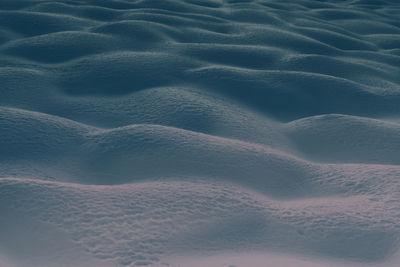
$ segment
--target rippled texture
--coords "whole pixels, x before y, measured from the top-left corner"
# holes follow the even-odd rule
[[[400,4],[395,0],[290,1],[286,0],[94,0],[79,1],[2,0],[0,6],[0,266],[14,267],[37,266],[245,266],[400,266]]]

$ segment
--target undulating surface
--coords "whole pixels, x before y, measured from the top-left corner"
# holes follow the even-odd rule
[[[110,266],[208,266],[212,267],[305,266],[400,266],[400,3],[396,0],[140,0],[0,0],[0,267],[61,266],[103,267]]]

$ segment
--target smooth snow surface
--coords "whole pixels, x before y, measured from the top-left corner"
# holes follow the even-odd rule
[[[0,0],[0,266],[14,267],[59,266],[105,267],[109,266],[240,267],[278,266],[400,266],[400,2],[396,0],[113,0]]]

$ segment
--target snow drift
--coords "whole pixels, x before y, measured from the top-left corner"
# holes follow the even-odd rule
[[[400,4],[393,0],[303,1],[261,0],[89,0],[82,1],[2,0],[0,7],[0,266],[270,266],[398,266],[400,262],[400,20]]]

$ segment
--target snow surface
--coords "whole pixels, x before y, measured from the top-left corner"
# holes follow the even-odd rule
[[[97,267],[116,266],[174,266],[247,267],[270,266],[400,266],[400,2],[395,0],[132,0],[0,0],[0,267],[67,266]]]

